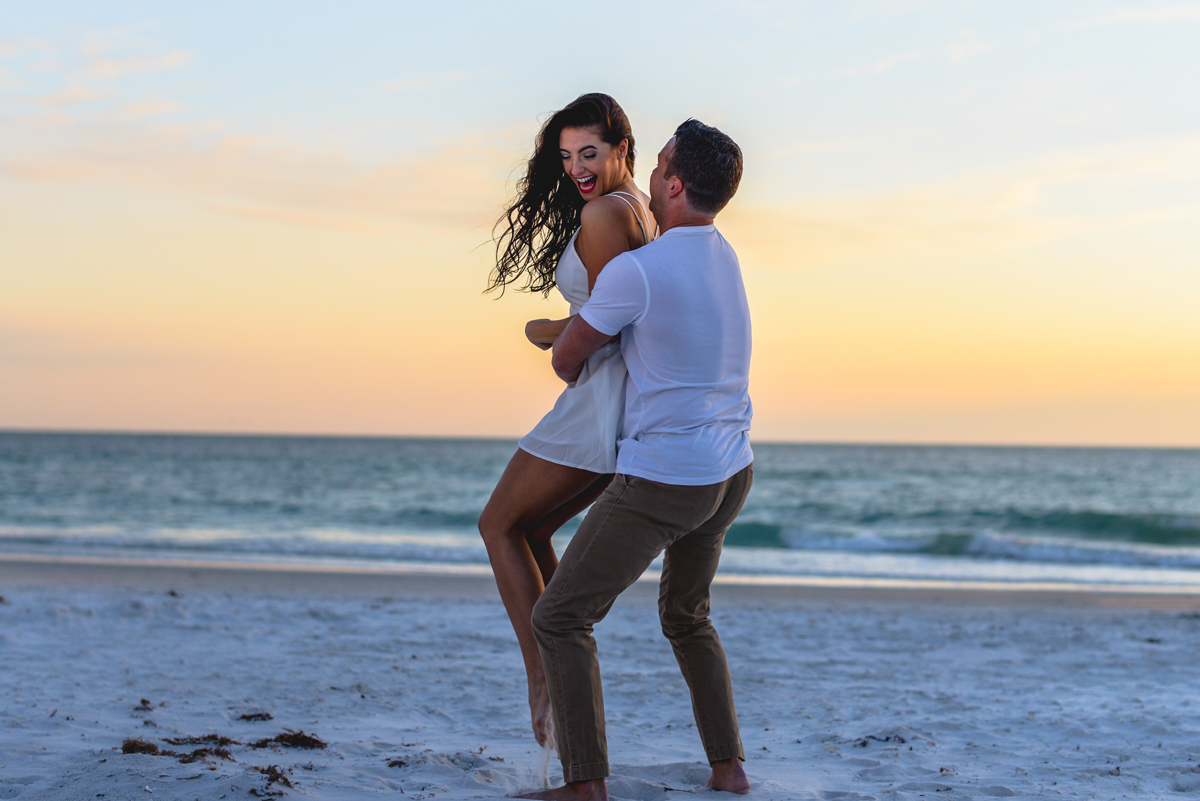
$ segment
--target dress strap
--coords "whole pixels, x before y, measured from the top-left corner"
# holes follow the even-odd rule
[[[639,206],[643,208],[643,213],[645,213],[644,207],[639,199],[630,193],[618,190],[608,193],[609,196],[616,196],[628,205],[635,217],[643,235],[644,244],[648,244],[650,240],[641,217],[634,206],[627,198],[632,198]]]

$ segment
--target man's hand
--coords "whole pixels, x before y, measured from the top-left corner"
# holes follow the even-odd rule
[[[575,316],[555,341],[553,347],[552,365],[557,375],[567,383],[573,383],[577,379],[587,358],[614,337],[598,331],[579,316]]]

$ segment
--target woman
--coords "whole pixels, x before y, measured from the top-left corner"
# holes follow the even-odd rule
[[[497,265],[489,289],[502,289],[523,278],[525,289],[547,293],[557,286],[575,315],[586,300],[603,266],[615,256],[648,243],[655,229],[646,197],[633,183],[634,139],[626,114],[609,95],[586,93],[554,115],[543,125],[515,200],[498,222]],[[627,375],[617,342],[610,342],[590,357],[576,383],[563,391],[554,408],[520,443],[483,511],[479,525],[502,598],[516,633],[526,668],[533,730],[539,744],[546,744],[550,722],[548,695],[538,649],[530,623],[532,609],[558,563],[550,539],[556,530],[595,500],[613,477]],[[547,350],[571,319],[531,321],[526,326],[526,337],[535,345]]]

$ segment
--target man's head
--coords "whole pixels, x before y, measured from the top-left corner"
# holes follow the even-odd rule
[[[671,208],[681,203],[696,215],[713,218],[735,194],[742,174],[742,155],[739,147],[730,137],[719,130],[691,118],[680,125],[659,155],[658,164],[651,176],[651,210],[660,221],[671,216]]]

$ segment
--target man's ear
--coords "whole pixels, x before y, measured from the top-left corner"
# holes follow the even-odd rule
[[[669,198],[674,198],[684,191],[684,186],[681,180],[678,176],[673,176],[668,179],[667,186],[667,194]]]

